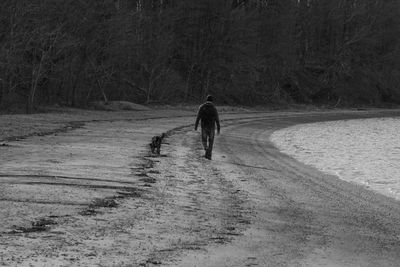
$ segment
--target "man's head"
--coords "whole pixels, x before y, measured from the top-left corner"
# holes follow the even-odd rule
[[[206,101],[211,102],[213,102],[213,96],[212,95],[208,95],[206,99]]]

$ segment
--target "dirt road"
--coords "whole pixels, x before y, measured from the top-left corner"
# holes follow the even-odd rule
[[[335,119],[400,115],[395,111],[384,111],[336,112],[293,112],[222,114],[222,134],[217,138],[213,161],[204,160],[198,132],[193,132],[193,114],[177,117],[175,113],[165,114],[163,119],[135,119],[123,120],[116,118],[104,121],[85,122],[76,129],[9,142],[1,147],[0,204],[0,263],[7,266],[269,266],[397,266],[400,261],[400,206],[398,202],[366,190],[361,186],[350,184],[306,166],[279,152],[269,141],[269,136],[274,130],[298,123]],[[160,157],[149,156],[147,144],[151,136],[172,129]]]

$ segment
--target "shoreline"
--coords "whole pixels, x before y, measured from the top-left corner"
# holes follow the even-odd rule
[[[81,109],[56,109],[46,113],[24,114],[0,114],[0,142],[9,141],[27,138],[33,136],[44,136],[53,134],[59,131],[63,132],[75,129],[81,127],[83,124],[93,122],[118,121],[129,121],[155,119],[170,118],[174,117],[179,118],[185,117],[192,118],[197,111],[195,106],[188,109],[171,108],[165,109],[159,108],[146,111],[104,111]],[[377,114],[380,116],[393,116],[390,114],[400,114],[400,109],[374,108],[324,109],[317,108],[270,110],[245,109],[245,111],[241,108],[237,109],[228,107],[223,107],[221,114],[230,116],[231,115],[241,115],[244,117],[248,117],[252,115],[263,114],[269,116],[290,114],[295,116],[299,114],[314,114],[315,116],[327,114],[344,114],[343,118],[338,119],[346,119],[346,114],[355,114],[359,113],[361,118],[370,114]]]
[[[281,152],[290,156],[305,164],[317,169],[324,173],[337,176],[342,180],[352,183],[359,184],[369,190],[379,193],[396,200],[400,200],[399,189],[399,184],[392,179],[397,176],[395,165],[397,161],[391,158],[397,154],[394,148],[400,146],[397,142],[397,125],[400,118],[398,116],[387,118],[371,118],[359,120],[351,120],[332,122],[320,122],[314,125],[310,124],[301,124],[282,129],[272,134],[271,140],[274,144]],[[375,164],[381,160],[385,160],[378,165]],[[391,170],[389,174],[384,170]],[[341,159],[345,157],[345,162]],[[311,141],[310,136],[314,137]],[[387,155],[393,155],[389,158]]]

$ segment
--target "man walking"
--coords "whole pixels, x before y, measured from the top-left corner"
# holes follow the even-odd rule
[[[220,125],[219,118],[217,110],[213,104],[213,97],[210,95],[208,95],[205,103],[200,106],[197,116],[195,124],[195,130],[197,130],[200,119],[201,121],[201,132],[202,142],[205,152],[205,158],[211,160],[213,146],[215,133],[215,123],[217,126],[217,133],[220,134]]]

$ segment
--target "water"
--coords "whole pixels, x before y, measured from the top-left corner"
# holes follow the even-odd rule
[[[282,152],[290,155],[302,162],[315,167],[327,173],[336,175],[343,180],[362,184],[375,191],[400,200],[400,118],[377,118],[375,119],[364,119],[302,124],[282,129],[273,133],[271,140]]]

